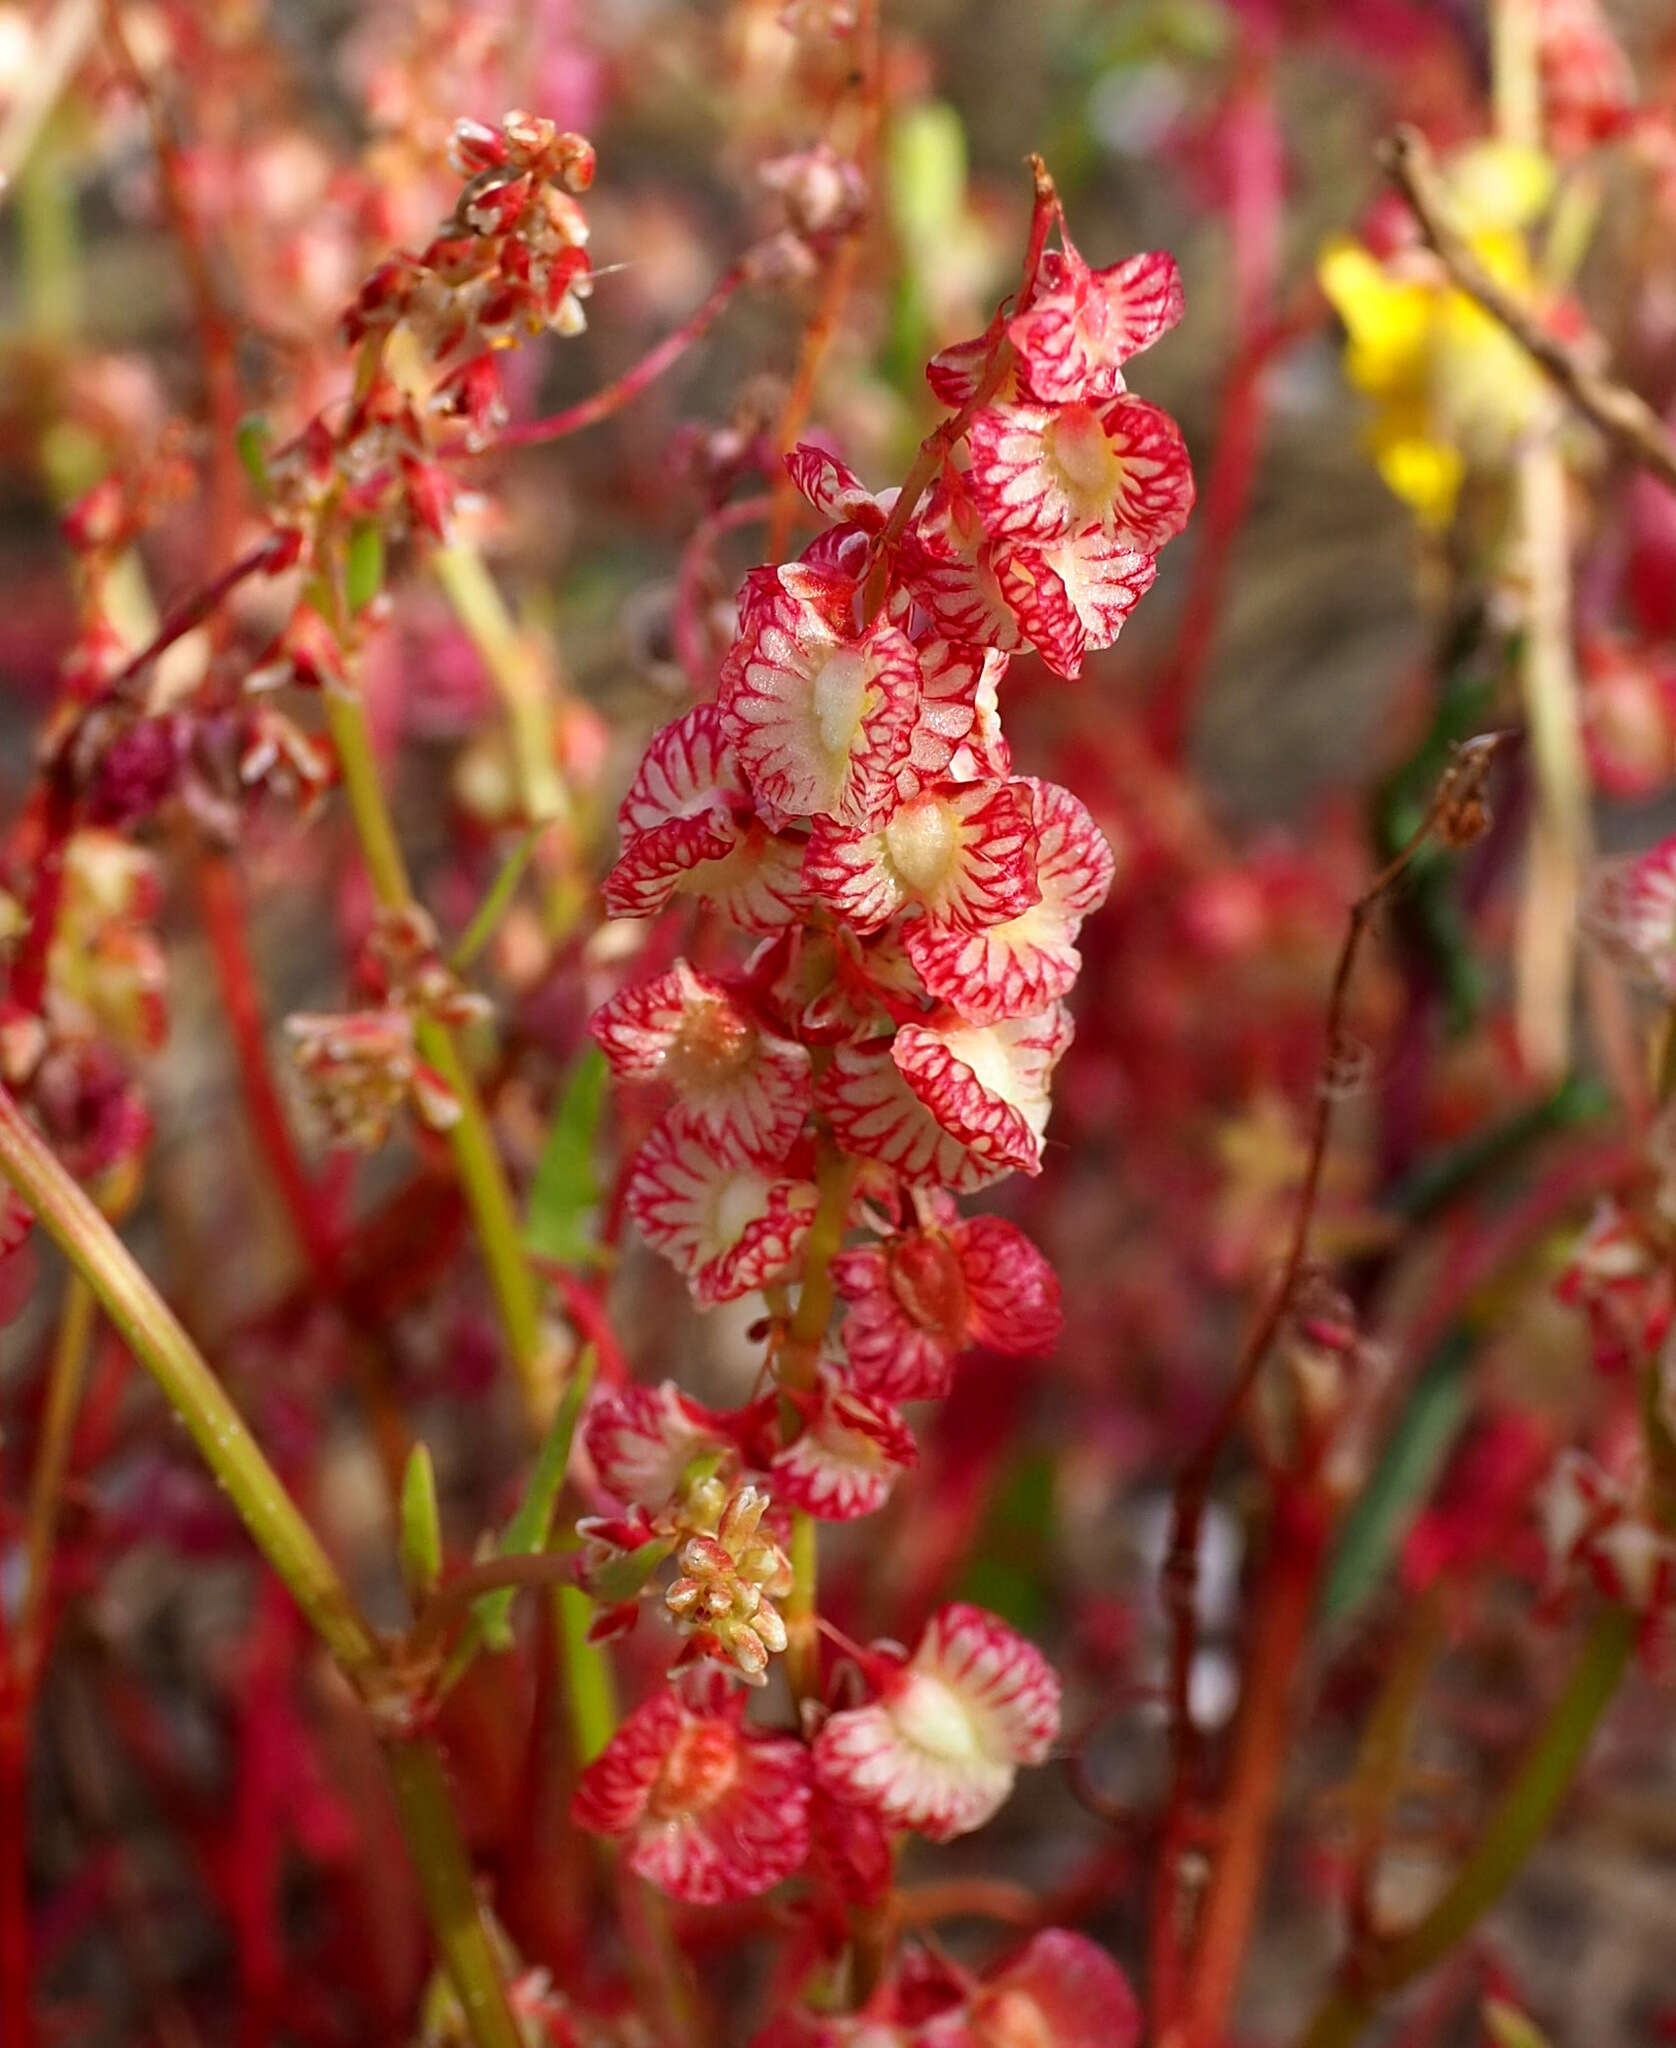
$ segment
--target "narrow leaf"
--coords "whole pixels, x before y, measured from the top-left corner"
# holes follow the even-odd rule
[[[403,1478],[400,1511],[402,1572],[411,1595],[418,1600],[433,1591],[440,1577],[442,1562],[442,1540],[433,1462],[427,1446],[417,1442],[410,1453]]]
[[[590,1045],[573,1064],[534,1176],[525,1233],[528,1248],[534,1255],[565,1265],[585,1265],[596,1256],[591,1220],[601,1198],[593,1163],[594,1142],[602,1108],[608,1069],[602,1053]]]
[[[350,614],[357,614],[366,608],[381,591],[384,575],[384,547],[382,531],[375,521],[365,520],[357,523],[351,531],[345,558],[345,596]]]
[[[1375,1589],[1418,1504],[1429,1491],[1460,1428],[1466,1406],[1466,1382],[1476,1343],[1473,1333],[1462,1325],[1449,1333],[1418,1378],[1376,1468],[1346,1518],[1328,1574],[1321,1605],[1325,1619],[1336,1622],[1353,1613]]]
[[[551,1532],[554,1506],[566,1472],[575,1431],[597,1368],[597,1354],[591,1345],[582,1349],[551,1425],[540,1446],[525,1494],[502,1534],[497,1551],[502,1555],[533,1554],[545,1548]],[[510,1615],[515,1591],[509,1588],[486,1595],[474,1605],[474,1622],[484,1644],[499,1651],[511,1645]]]

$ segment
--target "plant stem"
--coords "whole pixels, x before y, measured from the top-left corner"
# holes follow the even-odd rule
[[[1613,1606],[1595,1621],[1572,1673],[1474,1851],[1430,1909],[1407,1932],[1347,1957],[1336,1985],[1299,2038],[1297,2048],[1350,2048],[1381,2002],[1442,1960],[1500,1898],[1549,1826],[1629,1662],[1636,1640],[1636,1619],[1628,1609]]]
[[[417,1046],[458,1100],[462,1112],[448,1134],[461,1184],[474,1222],[498,1315],[533,1427],[542,1428],[550,1415],[554,1390],[541,1371],[542,1345],[539,1292],[524,1253],[517,1209],[482,1098],[451,1033],[432,1019],[421,1019],[417,1031]]]
[[[255,1540],[353,1684],[375,1680],[383,1669],[380,1648],[370,1629],[357,1612],[331,1560],[289,1497],[213,1372],[94,1203],[79,1187],[29,1125],[9,1092],[0,1087],[0,1172],[17,1188],[179,1415]]]
[[[542,836],[542,827],[533,827],[522,836],[505,859],[476,910],[448,956],[449,968],[457,975],[464,976],[493,935],[507,911]]]
[[[461,1111],[448,1136],[466,1202],[472,1216],[508,1354],[521,1388],[526,1410],[538,1428],[544,1423],[552,1394],[539,1371],[542,1351],[539,1290],[523,1251],[516,1207],[483,1102],[450,1030],[432,1019],[420,1018],[416,1034],[420,1052],[454,1094]],[[389,910],[404,910],[413,900],[407,869],[380,780],[361,701],[351,688],[336,688],[325,692],[328,721],[358,842],[379,904]]]
[[[17,1188],[181,1419],[250,1533],[357,1693],[374,1712],[401,1689],[382,1646],[358,1611],[327,1553],[288,1495],[211,1369],[103,1216],[28,1124],[9,1092],[0,1087],[0,1172]],[[403,1825],[440,1951],[459,1992],[477,2048],[521,2048],[477,1907],[466,1853],[449,1808],[439,1760],[429,1746],[401,1739],[386,1745]]]
[[[1329,1505],[1316,1489],[1300,1486],[1277,1501],[1252,1647],[1245,1676],[1228,1792],[1187,1993],[1187,2015],[1181,2038],[1187,2048],[1215,2048],[1224,2040],[1256,1912],[1269,1838],[1285,1772],[1294,1699],[1331,1525]]]
[[[540,824],[565,817],[569,810],[566,790],[553,761],[551,709],[541,660],[529,637],[515,622],[480,554],[467,543],[457,542],[434,551],[431,565],[453,609],[500,694],[506,713],[520,809],[527,823]]]
[[[560,439],[599,423],[629,403],[675,363],[687,349],[707,332],[734,294],[751,276],[752,260],[748,255],[725,271],[706,299],[682,325],[675,329],[626,372],[584,400],[552,416],[508,429],[482,450],[467,452],[485,455]]]
[[[239,876],[231,859],[223,853],[204,847],[193,861],[200,915],[215,966],[218,988],[233,1043],[246,1113],[255,1141],[280,1196],[292,1235],[323,1292],[336,1290],[337,1251],[322,1195],[312,1184],[294,1143],[269,1062],[260,994],[249,950]]]
[[[72,1269],[67,1281],[49,1369],[48,1383],[32,1477],[27,1521],[25,1586],[17,1630],[19,1661],[27,1684],[31,1683],[39,1656],[50,1585],[52,1555],[63,1487],[68,1467],[97,1308],[94,1292],[80,1273]]]
[[[821,1196],[806,1244],[799,1297],[778,1363],[781,1386],[803,1392],[814,1384],[819,1354],[837,1297],[831,1265],[842,1245],[857,1164],[824,1141],[816,1177]],[[795,1580],[785,1603],[788,1678],[796,1701],[815,1698],[819,1692],[820,1647],[816,1618],[818,1583],[818,1527],[813,1517],[799,1510],[793,1517],[790,1554]]]
[[[587,1633],[593,1612],[593,1601],[576,1586],[557,1587],[553,1595],[553,1619],[561,1650],[567,1686],[568,1717],[574,1757],[578,1767],[584,1767],[606,1747],[617,1725],[617,1707],[610,1661],[599,1645],[589,1641]]]
[[[470,2036],[478,2048],[523,2048],[523,2036],[508,2004],[497,1961],[473,1885],[469,1858],[457,1825],[441,1761],[434,1746],[427,1742],[396,1741],[386,1744],[386,1757],[404,1833],[425,1899],[427,1913],[441,1957],[463,2009]]]

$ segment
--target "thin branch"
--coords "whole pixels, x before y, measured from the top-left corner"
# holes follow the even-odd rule
[[[1453,282],[1507,330],[1579,411],[1617,447],[1676,491],[1676,438],[1640,395],[1604,374],[1575,347],[1557,338],[1545,327],[1537,311],[1491,274],[1477,255],[1458,220],[1428,144],[1417,130],[1404,124],[1378,148],[1379,162],[1413,210],[1425,239],[1443,263]]]
[[[585,399],[556,414],[509,428],[483,447],[456,451],[461,458],[487,457],[510,450],[559,440],[599,423],[623,408],[670,368],[710,329],[737,291],[754,276],[753,256],[749,253],[723,273],[711,292],[691,316],[620,376]]]
[[[1202,1525],[1218,1463],[1232,1437],[1302,1276],[1326,1158],[1351,980],[1359,950],[1374,911],[1435,831],[1460,844],[1484,818],[1482,786],[1492,760],[1510,735],[1495,732],[1460,747],[1415,831],[1351,906],[1327,1005],[1324,1049],[1303,1179],[1296,1201],[1292,1230],[1281,1273],[1240,1354],[1233,1381],[1205,1436],[1178,1481],[1161,1589],[1170,1628],[1169,1713],[1176,1751],[1157,1876],[1152,1935],[1152,1974],[1155,2016],[1172,2020],[1182,1991],[1183,1934],[1176,1878],[1190,1829],[1192,1788],[1200,1749],[1190,1707],[1190,1680],[1197,1644],[1198,1558]]]

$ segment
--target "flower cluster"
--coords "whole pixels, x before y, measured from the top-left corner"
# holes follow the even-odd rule
[[[343,339],[356,350],[355,386],[349,401],[315,414],[296,436],[258,461],[273,525],[293,560],[315,573],[312,593],[296,606],[257,670],[257,680],[319,687],[342,675],[341,639],[377,588],[361,591],[349,554],[359,533],[413,534],[446,540],[458,494],[458,481],[441,458],[455,427],[463,427],[466,446],[481,446],[507,417],[497,359],[524,338],[548,331],[570,336],[582,330],[588,281],[587,224],[575,196],[592,182],[592,145],[541,118],[514,111],[494,130],[472,121],[457,124],[452,161],[465,183],[453,212],[420,253],[393,256],[368,277],[342,320]]]
[[[420,1026],[426,1020],[455,1029],[480,1021],[488,1014],[485,999],[465,989],[440,957],[436,934],[424,914],[411,904],[400,912],[379,913],[363,952],[359,975],[373,1002],[368,1007],[344,1014],[294,1013],[287,1021],[295,1063],[333,1143],[370,1151],[383,1143],[398,1108],[408,1102],[428,1127],[444,1131],[459,1119],[459,1103],[447,1081],[419,1055]]]
[[[736,968],[673,967],[607,1000],[592,1029],[618,1079],[670,1097],[627,1172],[626,1207],[644,1237],[685,1275],[701,1307],[767,1291],[771,1390],[734,1412],[712,1412],[670,1384],[600,1394],[582,1436],[606,1509],[583,1523],[582,1579],[622,1628],[660,1565],[673,1556],[681,1574],[663,1600],[688,1637],[670,1684],[635,1714],[584,1776],[575,1807],[582,1824],[628,1840],[631,1866],[684,1899],[738,1898],[808,1865],[843,1897],[869,1896],[888,1880],[887,1839],[904,1829],[941,1841],[982,1825],[1058,1737],[1059,1680],[1038,1651],[982,1610],[957,1603],[934,1614],[912,1651],[881,1643],[802,1683],[802,1739],[753,1732],[725,1678],[757,1683],[787,1636],[779,1606],[791,1514],[842,1522],[877,1511],[918,1454],[902,1404],[946,1395],[960,1355],[978,1345],[1015,1357],[1051,1349],[1061,1327],[1057,1280],[1042,1254],[1006,1219],[961,1216],[955,1197],[1040,1168],[1053,1069],[1069,1043],[1080,926],[1111,887],[1114,856],[1086,807],[1066,788],[1013,771],[997,694],[1013,654],[1030,649],[1065,678],[1114,639],[1193,503],[1192,475],[1174,422],[1124,387],[1123,365],[1180,317],[1180,281],[1167,255],[1092,270],[1070,242],[1041,254],[1056,202],[1042,200],[1026,285],[983,335],[933,359],[931,387],[953,410],[903,492],[874,496],[827,449],[800,445],[787,460],[794,483],[829,524],[796,561],[749,574],[716,694],[654,736],[621,807],[622,849],[606,890],[616,916],[653,917],[680,899],[704,904],[755,942]],[[1012,2039],[971,2025],[959,2039]]]
[[[1556,1582],[1578,1575],[1606,1597],[1627,1607],[1640,1618],[1644,1651],[1658,1649],[1676,1611],[1676,1535],[1660,1520],[1644,1483],[1611,1470],[1584,1452],[1569,1449],[1558,1458],[1542,1492],[1540,1511],[1544,1537]]]
[[[1033,1936],[1014,1956],[976,1982],[946,1958],[911,1949],[858,2015],[832,2015],[793,2007],[754,2038],[750,2048],[1043,2048],[1135,2048],[1143,2033],[1140,2009],[1121,1970],[1091,1940],[1066,1930],[1052,1927]]]
[[[430,399],[435,412],[463,421],[473,442],[482,440],[507,417],[495,357],[523,335],[579,333],[585,323],[581,303],[588,289],[587,225],[575,198],[593,182],[594,154],[591,145],[548,120],[519,111],[508,114],[497,131],[473,120],[457,123],[450,164],[467,181],[452,214],[421,253],[393,256],[366,280],[342,323],[344,338],[352,348],[403,325],[417,341],[428,364],[441,374]]]

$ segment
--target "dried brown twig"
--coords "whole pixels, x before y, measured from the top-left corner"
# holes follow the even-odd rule
[[[1404,124],[1379,146],[1379,161],[1413,210],[1425,239],[1443,263],[1454,283],[1508,330],[1578,410],[1616,446],[1676,491],[1676,438],[1642,397],[1602,372],[1584,353],[1547,330],[1538,312],[1487,270],[1459,225],[1430,147],[1418,130]]]

